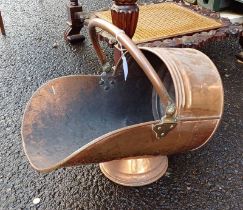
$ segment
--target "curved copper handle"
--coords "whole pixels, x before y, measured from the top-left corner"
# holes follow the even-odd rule
[[[105,55],[101,48],[98,40],[98,36],[95,28],[98,27],[114,36],[127,50],[142,69],[154,87],[161,100],[165,107],[173,103],[166,89],[155,70],[144,55],[128,36],[126,35],[124,31],[118,28],[114,25],[104,20],[97,18],[93,18],[95,19],[90,20],[88,28],[90,37],[97,54],[102,65],[104,65],[108,62]]]

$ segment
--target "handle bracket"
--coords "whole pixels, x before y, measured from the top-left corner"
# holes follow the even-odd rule
[[[169,131],[173,130],[176,126],[177,124],[177,120],[175,116],[174,116],[176,109],[175,105],[173,104],[171,104],[167,106],[166,111],[166,115],[162,117],[161,122],[160,122],[157,124],[153,125],[153,130],[156,134],[156,138],[160,139],[161,138],[167,135]]]

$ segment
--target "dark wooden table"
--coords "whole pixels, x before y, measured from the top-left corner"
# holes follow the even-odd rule
[[[200,32],[169,38],[163,39],[159,39],[155,41],[150,42],[140,43],[139,46],[158,47],[186,47],[199,48],[205,44],[211,41],[223,40],[229,37],[233,37],[240,40],[240,44],[243,49],[243,26],[239,24],[235,24],[231,23],[229,19],[221,18],[219,13],[201,7],[196,5],[188,5],[180,2],[180,6],[181,5],[195,11],[200,14],[216,19],[220,19],[223,23],[223,27],[218,29]],[[113,24],[124,30],[131,39],[136,29],[138,19],[138,15],[139,11],[137,4],[137,0],[115,0],[112,5],[111,10],[112,20]],[[79,33],[84,26],[86,22],[87,25],[89,18],[93,18],[92,14],[85,15],[82,11],[82,6],[78,2],[78,0],[70,0],[67,6],[68,10],[68,28],[65,32],[65,37],[69,42],[84,41],[84,36]],[[101,31],[99,33],[101,40],[106,40],[112,47],[115,43],[115,39],[106,34]],[[243,52],[236,56],[239,60],[243,61]],[[131,15],[133,20],[131,23]]]

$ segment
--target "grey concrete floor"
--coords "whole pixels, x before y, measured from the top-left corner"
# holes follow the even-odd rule
[[[99,69],[98,61],[88,38],[83,44],[73,46],[63,41],[63,34],[66,18],[65,1],[51,0],[0,0],[0,6],[6,27],[7,37],[0,37],[0,210],[17,209],[43,209],[47,210],[66,209],[198,209],[229,209],[238,210],[243,209],[243,154],[243,70],[243,66],[235,61],[234,54],[240,51],[237,40],[231,39],[221,42],[210,44],[202,50],[214,61],[222,77],[225,90],[225,110],[222,123],[210,142],[202,148],[196,151],[169,157],[169,173],[158,181],[148,186],[136,188],[123,187],[113,183],[103,176],[97,165],[89,165],[63,169],[47,174],[41,174],[33,170],[29,164],[22,148],[20,130],[23,111],[27,102],[35,90],[46,81],[63,75],[97,73]],[[84,8],[87,11],[106,7],[110,4],[110,0],[100,1],[96,0],[83,2]],[[32,203],[33,198],[40,198],[40,202],[37,206]],[[58,48],[53,48],[54,43],[58,43]],[[83,30],[86,36],[86,30]]]

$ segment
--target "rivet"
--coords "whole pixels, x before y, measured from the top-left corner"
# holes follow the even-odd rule
[[[105,90],[109,90],[109,86],[105,86],[104,89]]]
[[[170,105],[167,107],[166,114],[169,115],[173,115],[175,111],[175,109],[176,109],[174,105]]]
[[[104,80],[100,80],[99,83],[99,85],[103,85],[104,84]]]

